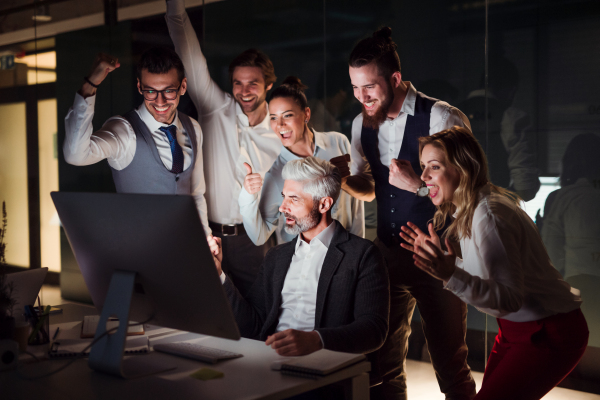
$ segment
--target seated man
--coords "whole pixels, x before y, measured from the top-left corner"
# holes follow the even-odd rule
[[[283,200],[280,210],[284,215],[287,233],[299,235],[290,242],[274,247],[267,253],[256,281],[245,299],[221,270],[222,255],[219,248],[219,237],[210,240],[216,264],[242,336],[266,341],[279,355],[290,356],[306,355],[323,348],[336,351],[356,353],[368,353],[377,350],[383,343],[387,335],[389,307],[389,281],[383,258],[376,246],[371,242],[351,234],[331,217],[331,208],[340,193],[341,177],[339,170],[329,162],[312,157],[290,161],[283,169]]]

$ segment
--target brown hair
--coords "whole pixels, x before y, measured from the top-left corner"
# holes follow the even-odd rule
[[[308,87],[302,83],[298,77],[292,76],[288,76],[279,87],[275,88],[271,95],[271,100],[278,98],[292,98],[301,108],[303,112],[308,105],[308,101],[304,92]]]
[[[229,65],[229,71],[230,81],[233,81],[233,73],[236,67],[245,67],[243,66],[258,67],[261,69],[265,83],[265,88],[274,83],[277,78],[274,72],[274,68],[273,64],[267,55],[261,51],[256,49],[248,49],[236,57]]]
[[[430,145],[434,146],[442,151],[445,157],[445,163],[455,168],[460,173],[460,181],[456,190],[453,194],[453,201],[439,205],[433,219],[435,229],[441,229],[448,217],[456,213],[456,217],[446,231],[444,235],[455,241],[465,237],[471,237],[473,215],[479,203],[479,193],[484,186],[489,183],[492,190],[508,197],[518,205],[520,200],[517,194],[496,186],[490,183],[486,156],[479,143],[468,129],[461,127],[455,126],[451,128],[432,135],[419,138],[419,153],[420,157],[425,146]]]
[[[349,60],[349,66],[355,68],[359,68],[372,62],[376,63],[379,75],[389,79],[393,73],[400,71],[400,60],[397,51],[397,46],[391,37],[391,28],[387,27],[383,27],[373,33],[372,37],[366,38],[360,41],[354,48],[351,53]]]

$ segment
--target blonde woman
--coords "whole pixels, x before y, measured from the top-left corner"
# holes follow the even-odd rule
[[[414,252],[415,265],[432,276],[444,282],[444,287],[464,301],[497,318],[499,331],[487,365],[482,386],[475,399],[540,399],[563,379],[577,364],[586,348],[589,334],[586,322],[580,310],[581,299],[552,265],[536,227],[533,222],[519,206],[517,195],[489,183],[487,161],[482,149],[471,133],[464,128],[454,127],[434,135],[420,138],[419,145],[420,160],[423,171],[421,178],[430,189],[430,197],[437,209],[428,235],[411,223],[402,228],[401,236],[407,243],[400,246]],[[452,217],[452,222],[444,233],[447,252],[443,250],[440,239],[435,232],[435,228],[441,228],[448,217]],[[451,241],[460,241],[461,257],[457,257]]]

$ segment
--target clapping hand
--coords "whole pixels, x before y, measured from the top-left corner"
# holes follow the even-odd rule
[[[444,239],[448,250],[446,255],[441,247],[440,239],[430,222],[428,228],[430,236],[425,233],[413,223],[408,222],[407,226],[403,226],[400,235],[408,244],[401,243],[402,247],[414,253],[413,258],[415,261],[415,265],[435,278],[446,282],[451,278],[456,268],[455,264],[456,260],[456,256],[448,239]]]
[[[244,166],[247,172],[245,179],[243,184],[246,191],[250,194],[255,194],[259,192],[262,188],[263,180],[260,174],[256,173],[252,173],[252,169],[250,165],[244,162]]]

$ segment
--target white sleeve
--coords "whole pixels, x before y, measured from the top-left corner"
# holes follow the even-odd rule
[[[242,187],[238,200],[245,230],[252,242],[258,246],[264,244],[274,232],[278,224],[279,214],[279,207],[281,204],[281,192],[269,170],[265,176],[262,189],[259,197],[258,193],[253,195],[249,194],[243,186]]]
[[[91,96],[85,99],[77,92],[73,106],[69,110],[65,119],[65,130],[66,134],[63,146],[64,157],[67,163],[80,166],[94,164],[106,158],[112,168],[122,170],[130,164],[135,154],[136,144],[135,134],[130,124],[121,117],[113,117],[106,121],[100,130],[93,132],[92,122],[94,114],[95,96]]]
[[[486,310],[492,316],[501,317],[519,310],[524,302],[524,276],[521,262],[518,233],[515,229],[511,229],[511,223],[518,226],[519,222],[509,218],[502,218],[490,211],[486,213],[477,211],[473,221],[472,231],[472,237],[478,249],[482,264],[465,266],[471,271],[481,271],[482,275],[488,275],[489,279],[484,279],[479,276],[468,272],[460,268],[464,262],[457,259],[457,268],[445,287],[467,303]]]
[[[350,212],[351,212],[352,223],[349,230],[351,233],[362,238],[366,237],[365,236],[365,223],[364,206],[364,202],[353,197],[352,198],[351,208]],[[348,154],[352,152],[352,148],[350,143],[347,137],[340,134],[341,139],[340,148],[342,154]]]
[[[469,121],[465,114],[455,107],[450,106],[447,102],[439,101],[433,105],[431,112],[430,125],[430,136],[444,130],[449,129],[456,125],[460,127],[464,127],[472,131],[471,126]]]
[[[197,151],[195,164],[194,164],[191,177],[192,179],[191,195],[194,197],[205,233],[208,237],[212,232],[208,224],[207,201],[206,203],[205,194],[206,189],[203,165],[202,143],[203,143],[202,131],[197,121],[190,118],[195,131],[196,147]],[[190,140],[194,140],[194,137],[189,133]]]
[[[226,93],[221,90],[215,82],[211,79],[206,60],[201,50],[199,42],[185,10],[184,0],[167,0],[167,11],[165,17],[169,31],[170,36],[174,44],[177,53],[183,62],[186,74],[188,92],[191,98],[198,110],[199,114],[204,115],[209,114],[225,106],[228,102],[228,97]]]
[[[351,157],[351,175],[358,175],[372,182],[374,181],[369,163],[363,151],[361,142],[362,124],[362,118],[360,117],[355,118],[352,125]]]

